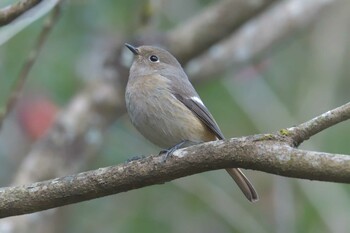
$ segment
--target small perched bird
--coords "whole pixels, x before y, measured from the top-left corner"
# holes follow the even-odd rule
[[[130,72],[125,94],[127,110],[133,124],[143,136],[156,145],[162,148],[170,148],[170,152],[185,145],[224,139],[224,136],[213,117],[202,101],[190,82],[188,78],[177,59],[167,51],[163,49],[151,46],[145,46],[135,47],[126,43],[125,45],[135,56]],[[230,168],[226,170],[237,184],[249,201],[253,202],[258,200],[258,196],[253,186],[243,173],[237,168]]]

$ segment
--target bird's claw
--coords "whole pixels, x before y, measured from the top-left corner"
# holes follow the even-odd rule
[[[181,148],[183,148],[184,145],[189,142],[188,140],[184,140],[179,143],[175,145],[174,146],[167,149],[161,150],[159,153],[159,155],[162,155],[162,162],[165,162],[171,155],[172,157],[173,152]]]

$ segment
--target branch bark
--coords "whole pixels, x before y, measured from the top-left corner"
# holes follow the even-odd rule
[[[350,102],[340,107],[330,111],[298,126],[272,134],[255,135],[246,137],[235,138],[225,141],[214,141],[190,147],[175,151],[171,157],[164,161],[162,156],[151,156],[115,166],[108,167],[51,180],[21,186],[4,188],[0,189],[0,217],[5,217],[35,212],[127,191],[151,185],[160,184],[179,178],[211,170],[233,167],[238,167],[262,171],[269,173],[290,177],[314,180],[350,183],[350,155],[334,154],[301,150],[294,147],[299,143],[298,138],[302,138],[306,135],[311,136],[316,133],[315,128],[319,131],[333,125],[350,118]]]

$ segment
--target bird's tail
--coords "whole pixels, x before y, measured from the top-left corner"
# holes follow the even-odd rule
[[[259,200],[258,195],[253,186],[245,175],[244,175],[240,169],[236,168],[228,168],[230,169],[225,169],[234,180],[237,184],[238,186],[249,201],[254,202]]]

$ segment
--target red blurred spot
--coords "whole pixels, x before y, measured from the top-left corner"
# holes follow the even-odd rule
[[[58,107],[54,103],[48,99],[44,97],[37,97],[37,98],[26,100],[21,103],[18,110],[18,115],[20,123],[25,133],[31,138],[35,140],[39,138],[46,133],[51,126],[53,122],[58,111]]]

